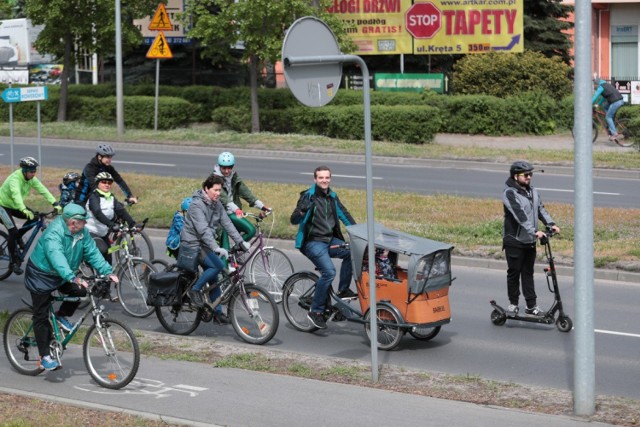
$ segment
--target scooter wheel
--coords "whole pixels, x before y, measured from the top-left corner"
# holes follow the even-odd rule
[[[494,325],[501,326],[505,324],[507,319],[506,316],[496,309],[494,309],[491,314],[491,320]]]
[[[556,325],[559,331],[564,332],[570,332],[573,327],[573,323],[571,319],[567,316],[562,316],[564,317],[559,317],[556,322]]]

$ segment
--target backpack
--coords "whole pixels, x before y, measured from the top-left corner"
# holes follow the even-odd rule
[[[168,234],[165,244],[166,244],[168,254],[172,256],[176,257],[180,244],[180,235],[184,225],[184,217],[181,212],[177,211],[174,215]]]

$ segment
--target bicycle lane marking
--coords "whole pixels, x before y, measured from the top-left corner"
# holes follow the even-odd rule
[[[565,192],[569,192],[573,194],[574,190],[568,189],[560,189],[548,188],[536,187],[537,190],[542,191],[546,191]],[[622,194],[621,193],[603,192],[594,191],[593,194],[602,195],[617,196],[621,196]]]
[[[76,389],[87,392],[109,395],[144,395],[153,396],[157,399],[161,398],[172,397],[176,392],[183,393],[192,398],[196,397],[201,393],[209,390],[208,388],[195,386],[184,384],[178,384],[170,386],[161,381],[157,380],[141,378],[135,378],[125,389],[117,390],[111,390],[92,384],[84,384],[72,386]]]

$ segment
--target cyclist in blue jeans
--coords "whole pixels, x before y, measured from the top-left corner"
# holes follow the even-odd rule
[[[346,226],[355,224],[356,222],[346,208],[340,201],[337,194],[330,189],[331,171],[328,166],[318,166],[314,172],[314,186],[300,193],[300,197],[290,219],[291,224],[300,225],[296,238],[296,246],[320,271],[321,276],[316,285],[316,289],[308,317],[315,327],[322,329],[326,329],[326,320],[324,314],[327,304],[329,289],[336,275],[336,271],[332,258],[342,259],[339,279],[338,296],[342,298],[354,298],[358,295],[349,289],[352,277],[351,250],[339,247],[345,241],[340,229],[340,221]]]
[[[606,113],[606,120],[609,129],[610,141],[615,141],[616,139],[623,138],[623,135],[619,134],[617,131],[614,120],[617,110],[624,105],[624,99],[620,92],[612,85],[601,79],[596,79],[595,81],[598,85],[592,99],[592,104],[602,105]]]

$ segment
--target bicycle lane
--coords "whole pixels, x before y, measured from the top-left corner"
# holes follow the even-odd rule
[[[121,390],[108,390],[93,383],[84,366],[81,347],[72,345],[63,356],[63,369],[30,377],[20,375],[11,368],[3,351],[0,357],[0,392],[14,393],[94,409],[122,412],[179,424],[240,426],[257,425],[298,425],[315,426],[338,425],[369,426],[390,422],[400,425],[414,423],[490,426],[512,424],[514,417],[524,424],[561,426],[602,425],[571,417],[546,415],[405,394],[382,390],[230,368],[216,368],[205,364],[171,360],[167,361],[152,357],[142,357],[137,377],[130,385]]]

